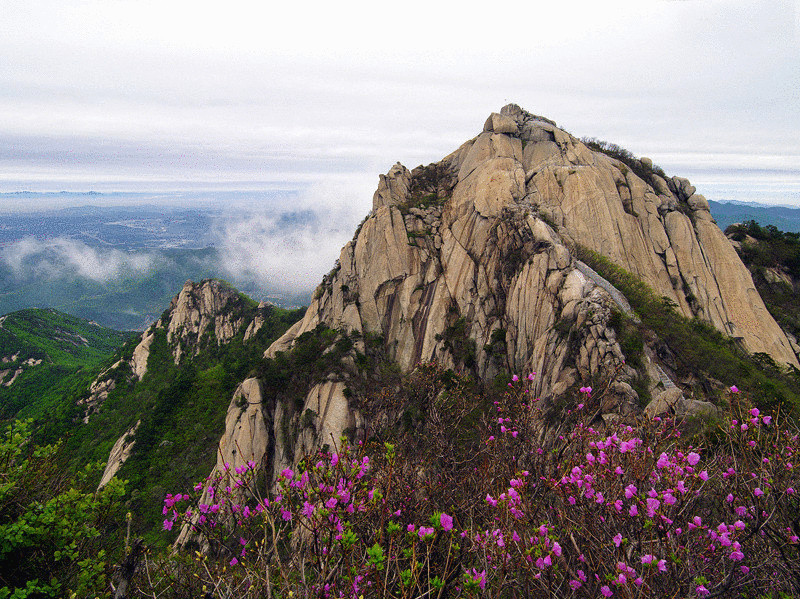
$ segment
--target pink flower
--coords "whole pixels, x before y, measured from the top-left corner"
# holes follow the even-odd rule
[[[703,585],[698,585],[696,588],[696,592],[699,596],[704,597],[710,594],[710,591]]]
[[[692,452],[688,454],[687,459],[688,463],[692,466],[694,466],[699,462],[700,458],[699,453],[698,455],[696,452]]]
[[[734,385],[733,384],[730,388],[730,392],[733,393],[739,393],[739,388]]]
[[[619,548],[622,542],[623,538],[621,534],[617,533],[613,538],[612,540],[614,544],[617,548]]]
[[[472,577],[474,582],[477,582],[481,590],[485,590],[486,582],[486,571],[485,569],[479,573],[477,571],[474,567],[472,570]]]
[[[553,554],[559,557],[562,555],[562,549],[559,543],[558,542],[554,542],[552,550],[553,550]]]
[[[626,499],[631,499],[637,493],[637,489],[635,485],[631,484],[629,484],[625,489],[625,495]]]
[[[648,554],[641,556],[641,563],[646,565],[651,563],[655,560],[655,556],[651,554]]]
[[[667,568],[666,566],[666,562],[664,559],[660,559],[657,564],[659,571],[664,572],[666,572]]]
[[[307,517],[311,517],[312,516],[314,511],[314,505],[305,500],[304,505],[304,506],[302,510],[303,515]]]
[[[231,566],[235,566],[239,563],[237,558],[235,557],[234,557],[229,562]]]
[[[514,374],[512,377],[512,381],[514,382],[518,382],[519,380],[519,379],[518,375]]]
[[[613,596],[613,592],[610,589],[608,585],[603,585],[600,590],[601,594],[605,597],[609,597]]]
[[[445,513],[442,513],[440,517],[440,523],[444,530],[444,531],[448,531],[452,530],[453,526],[453,518]]]
[[[707,471],[705,469],[698,474],[698,476],[701,480],[706,481],[709,479],[709,475]]]
[[[756,487],[753,492],[754,495],[758,497],[763,496],[764,494],[764,492],[758,487]]]
[[[173,521],[166,518],[163,522],[163,529],[167,531],[171,531],[173,527]]]

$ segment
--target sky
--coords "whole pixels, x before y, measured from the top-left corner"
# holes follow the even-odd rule
[[[229,2],[122,0],[0,0],[0,192],[77,190],[256,189],[326,188],[342,192],[310,195],[316,201],[357,203],[355,213],[368,211],[379,176],[398,160],[410,168],[438,160],[481,131],[486,116],[510,102],[552,119],[574,135],[604,139],[651,158],[669,173],[688,177],[711,199],[747,199],[800,205],[800,0],[654,0],[587,2],[506,2],[499,4],[455,2]]]

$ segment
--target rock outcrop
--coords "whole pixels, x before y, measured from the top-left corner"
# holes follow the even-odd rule
[[[135,433],[142,421],[137,421],[136,424],[129,428],[115,443],[111,450],[101,479],[98,485],[98,489],[104,487],[116,474],[121,467],[129,457],[135,443]]]
[[[209,344],[221,345],[230,342],[243,328],[248,339],[254,336],[265,322],[264,312],[269,304],[261,303],[255,311],[237,291],[221,281],[211,279],[196,283],[188,280],[159,320],[146,330],[128,358],[120,360],[100,374],[90,386],[87,394],[77,402],[84,407],[83,421],[87,423],[91,415],[99,410],[110,392],[115,389],[119,380],[140,380],[146,375],[152,346],[157,334],[164,334],[176,366],[187,358],[196,355]]]
[[[322,326],[352,334],[359,352],[370,335],[381,340],[384,352],[406,373],[422,362],[436,360],[445,368],[468,369],[485,381],[502,372],[537,373],[532,392],[552,405],[580,385],[607,383],[602,411],[608,415],[638,409],[638,396],[631,384],[637,373],[628,365],[610,321],[613,311],[632,312],[623,295],[573,256],[578,244],[600,253],[645,281],[659,294],[673,300],[683,314],[704,319],[754,352],[765,352],[781,363],[799,364],[789,342],[765,308],[743,263],[712,219],[706,201],[685,178],[664,178],[648,158],[639,160],[635,170],[605,153],[594,151],[550,121],[510,105],[486,119],[482,132],[439,162],[410,170],[398,163],[380,178],[370,214],[341,252],[335,268],[322,280],[304,317],[266,351],[266,359],[290,350],[298,339]],[[231,465],[252,459],[273,475],[296,463],[303,454],[363,424],[360,413],[349,404],[343,377],[332,375],[322,383],[312,385],[300,407],[286,405],[256,392],[257,382],[247,380],[231,403],[228,427],[218,450]],[[706,406],[689,405],[678,390],[669,390],[651,410],[700,411]],[[647,365],[656,393],[673,384],[657,363]],[[287,418],[297,425],[294,436],[284,434]]]

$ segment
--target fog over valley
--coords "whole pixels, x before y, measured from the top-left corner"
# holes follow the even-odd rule
[[[4,213],[0,227],[0,314],[26,307],[51,307],[71,312],[120,328],[143,328],[155,319],[187,279],[223,278],[258,301],[265,300],[284,306],[306,305],[313,290],[338,257],[340,251],[368,210],[368,205],[342,187],[307,186],[303,189],[266,194],[248,192],[160,193],[160,205],[125,206],[134,194],[2,194],[22,204],[21,197],[27,195],[29,210]],[[45,205],[90,201],[96,205],[30,210],[37,199]],[[184,207],[188,197],[193,208]]]

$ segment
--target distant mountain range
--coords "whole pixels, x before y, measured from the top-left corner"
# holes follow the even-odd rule
[[[732,224],[754,220],[762,226],[773,225],[785,232],[800,232],[800,208],[794,208],[783,206],[771,206],[757,203],[733,201],[725,202],[719,202],[708,200],[712,215],[721,229],[724,230]]]

